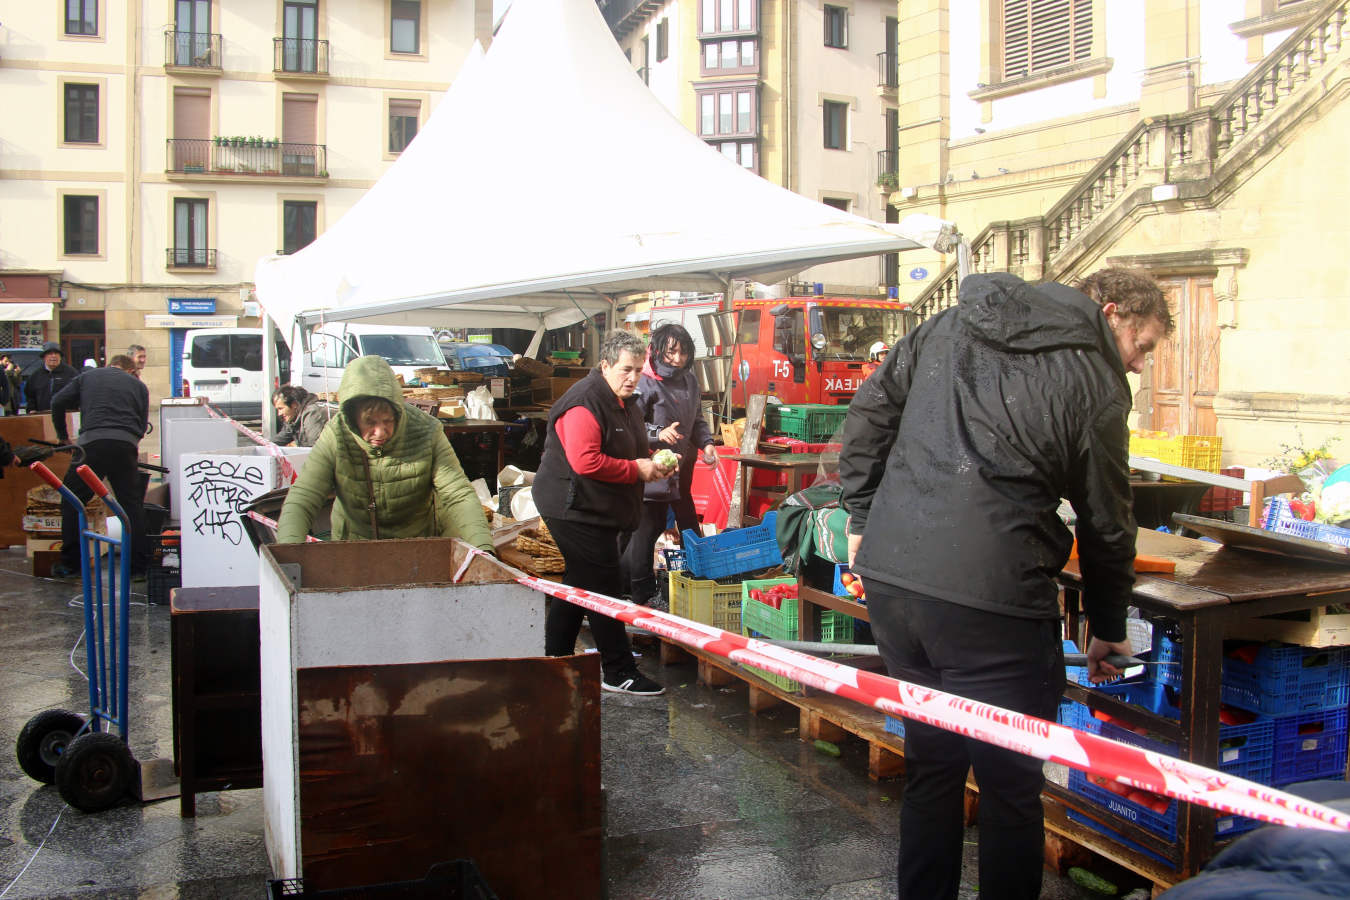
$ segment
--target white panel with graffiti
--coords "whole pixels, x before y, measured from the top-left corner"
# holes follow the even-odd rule
[[[179,476],[179,496],[182,500],[181,515],[182,539],[182,587],[212,587],[253,585],[258,583],[258,557],[244,529],[241,516],[245,507],[257,497],[281,486],[278,461],[260,448],[240,448],[206,453],[184,453],[181,458]],[[295,468],[300,469],[309,448],[287,448],[284,452]]]

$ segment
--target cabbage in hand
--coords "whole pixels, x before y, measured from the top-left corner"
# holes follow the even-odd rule
[[[655,453],[652,458],[653,462],[659,467],[663,469],[673,469],[678,467],[679,461],[678,455],[669,449],[662,449]]]

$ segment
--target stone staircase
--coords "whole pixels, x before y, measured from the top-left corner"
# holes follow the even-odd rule
[[[1141,212],[1166,200],[1212,206],[1232,192],[1267,155],[1279,152],[1282,135],[1326,98],[1350,75],[1350,56],[1345,47],[1350,25],[1350,0],[1333,0],[1314,18],[1288,38],[1211,106],[1183,114],[1155,117],[1138,122],[1046,215],[1020,220],[991,222],[971,242],[971,272],[1009,271],[1029,281],[1073,278],[1094,253],[1128,229]],[[915,301],[912,308],[921,321],[957,303],[957,274],[954,262]]]

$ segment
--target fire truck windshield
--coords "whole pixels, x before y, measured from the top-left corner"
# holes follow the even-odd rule
[[[816,353],[817,358],[856,361],[864,361],[871,344],[879,340],[891,348],[905,333],[904,311],[871,307],[828,307],[816,306],[818,326],[812,329],[813,333],[819,328],[826,338],[826,347]]]

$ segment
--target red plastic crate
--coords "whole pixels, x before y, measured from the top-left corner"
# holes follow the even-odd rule
[[[1228,512],[1240,505],[1242,501],[1243,492],[1235,489],[1216,487],[1209,490],[1201,499],[1197,510],[1202,513],[1219,513]],[[1241,478],[1245,478],[1245,467],[1228,467],[1220,470],[1220,474]]]

